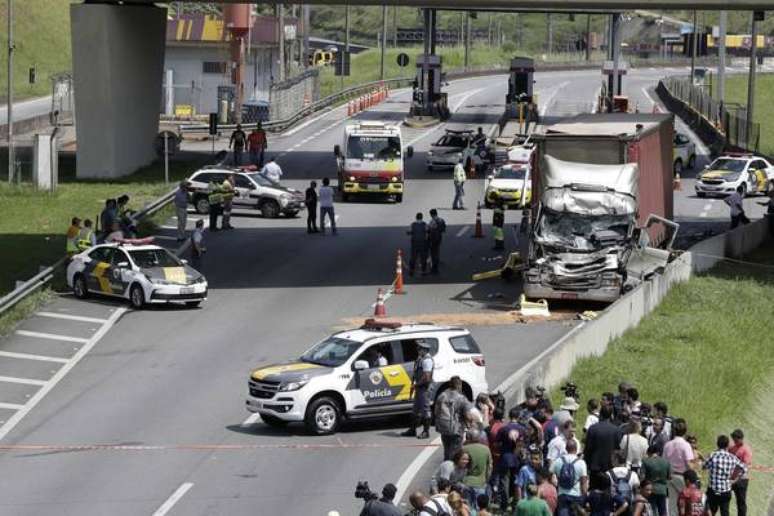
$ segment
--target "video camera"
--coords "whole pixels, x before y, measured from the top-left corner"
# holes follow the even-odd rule
[[[580,400],[580,394],[577,385],[572,382],[568,382],[559,389],[564,393],[565,397],[569,397],[574,398],[578,403]]]
[[[372,492],[367,481],[358,481],[354,494],[355,498],[365,500],[363,501],[367,502],[378,499],[378,495]]]

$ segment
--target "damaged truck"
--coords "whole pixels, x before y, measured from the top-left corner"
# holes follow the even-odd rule
[[[679,226],[670,220],[673,214],[672,168],[673,116],[669,114],[621,114],[582,115],[548,127],[533,136],[538,149],[534,156],[533,194],[532,220],[522,225],[521,255],[526,258],[523,270],[524,294],[531,299],[573,299],[590,301],[611,302],[639,282],[662,269],[673,256],[672,247]]]

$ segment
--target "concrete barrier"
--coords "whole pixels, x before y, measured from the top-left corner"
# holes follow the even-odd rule
[[[657,275],[644,282],[603,311],[596,320],[583,322],[554,344],[509,377],[501,386],[503,393],[510,404],[522,400],[526,386],[543,386],[550,389],[559,385],[570,373],[579,359],[590,356],[600,356],[606,351],[610,342],[638,324],[644,317],[655,309],[675,284],[686,281],[695,273],[705,271],[720,262],[724,257],[738,258],[754,250],[764,242],[769,234],[769,220],[765,218],[698,243],[667,266],[663,274]]]

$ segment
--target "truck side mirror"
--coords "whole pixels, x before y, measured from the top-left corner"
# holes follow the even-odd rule
[[[408,146],[406,149],[406,154],[407,158],[412,158],[414,153],[414,151],[413,146]]]
[[[336,157],[340,157],[341,155],[341,150],[339,145],[337,144],[338,145],[334,145],[334,154]]]

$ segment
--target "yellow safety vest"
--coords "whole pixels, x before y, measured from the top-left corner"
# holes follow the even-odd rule
[[[79,232],[75,232],[74,236],[70,236],[73,225],[68,230],[66,236],[66,252],[69,254],[75,254],[79,252],[77,244],[79,236]]]
[[[209,190],[208,201],[210,205],[215,205],[223,203],[223,195],[221,192],[221,188],[213,182],[209,184]]]
[[[223,193],[223,202],[229,202],[233,199],[234,195],[234,188],[228,180],[224,180],[221,186],[221,190]]]
[[[84,228],[81,232],[79,236],[79,240],[77,242],[77,246],[79,251],[83,251],[91,247],[92,247],[92,239],[93,231]]]

